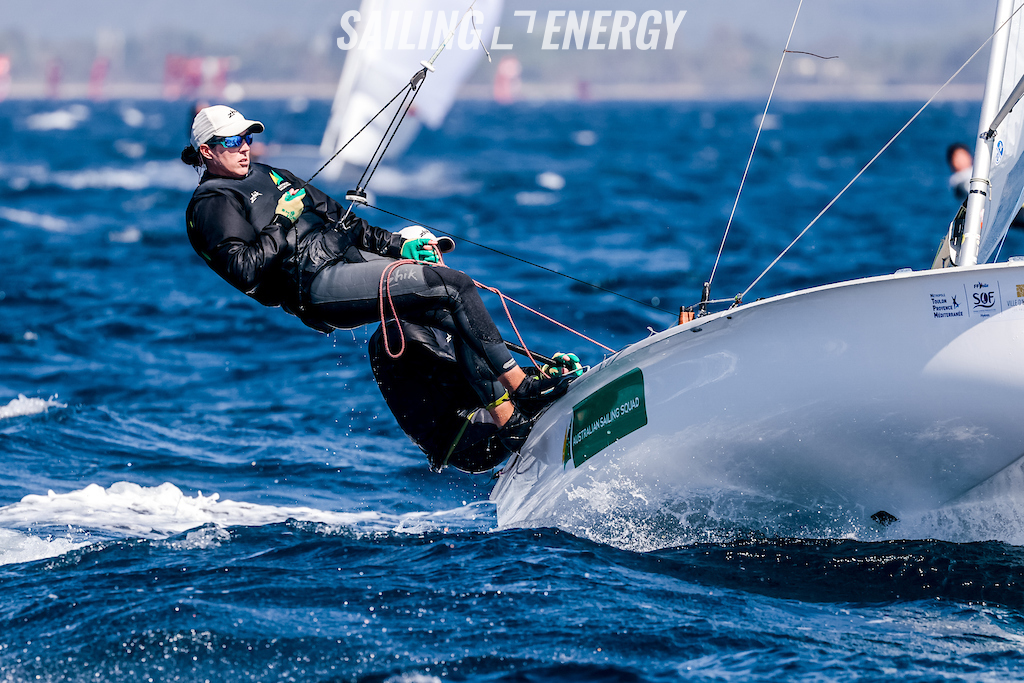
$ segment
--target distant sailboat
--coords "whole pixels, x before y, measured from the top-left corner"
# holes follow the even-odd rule
[[[430,52],[441,45],[458,24],[445,51],[436,62],[436,72],[429,74],[416,98],[414,106],[389,147],[389,155],[400,154],[412,143],[422,124],[433,130],[441,126],[461,87],[482,57],[501,14],[502,0],[476,0],[469,15],[469,0],[363,0],[351,42],[320,149],[321,158],[328,159],[356,134],[410,79]],[[396,101],[351,143],[323,172],[328,179],[339,178],[345,163],[362,164],[369,162],[398,106]]]

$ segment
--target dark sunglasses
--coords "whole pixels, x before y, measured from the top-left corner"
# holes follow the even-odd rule
[[[243,143],[251,145],[253,138],[253,134],[249,133],[248,134],[225,137],[212,138],[209,142],[210,145],[219,144],[226,148],[235,148],[240,147]]]

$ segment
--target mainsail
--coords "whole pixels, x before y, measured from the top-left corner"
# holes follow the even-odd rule
[[[492,33],[500,17],[503,0],[477,0],[470,11],[470,0],[363,0],[356,25],[320,150],[324,158],[330,157],[355,135],[410,79],[432,52],[442,44],[461,19],[461,23],[435,64],[436,72],[429,75],[416,97],[415,104],[388,150],[399,154],[412,143],[421,123],[432,129],[440,128],[460,89],[484,53],[483,45],[490,45]],[[364,164],[370,160],[398,106],[397,101],[348,146],[325,170],[326,176],[338,178],[345,162]]]
[[[995,137],[991,140],[990,201],[984,211],[980,246],[978,254],[978,263],[985,263],[994,255],[1024,200],[1024,109],[1024,104],[1018,104],[997,127]],[[1008,42],[997,106],[1003,107],[1024,75],[1024,11],[1018,11],[1024,4],[1024,0],[1014,0],[1009,28]],[[992,121],[983,121],[982,126],[988,126]]]

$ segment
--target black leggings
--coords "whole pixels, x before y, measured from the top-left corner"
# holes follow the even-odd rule
[[[451,334],[460,366],[485,405],[497,400],[505,391],[496,378],[516,365],[499,332],[483,303],[472,279],[463,272],[441,266],[406,264],[394,269],[389,277],[391,296],[400,319],[437,328]],[[389,259],[375,258],[362,263],[338,263],[323,270],[311,283],[308,315],[339,329],[354,328],[380,320],[378,295],[382,273],[393,261]],[[386,315],[391,316],[389,304],[385,301]]]

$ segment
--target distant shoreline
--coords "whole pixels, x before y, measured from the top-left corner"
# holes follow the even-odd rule
[[[526,101],[764,101],[768,89],[742,86],[732,88],[719,86],[712,88],[700,83],[629,83],[611,84],[587,83],[585,99],[580,97],[580,83],[523,83],[518,100]],[[783,101],[926,101],[940,86],[928,84],[889,84],[831,85],[783,84],[776,90],[775,99]],[[335,93],[335,84],[267,82],[242,82],[244,100],[267,100],[301,98],[312,100],[332,100]],[[161,84],[135,83],[113,83],[104,88],[104,100],[164,100]],[[983,84],[947,85],[936,101],[980,101],[983,93]],[[12,83],[6,100],[48,100],[47,85],[40,83]],[[88,83],[67,83],[60,86],[59,95],[54,101],[89,99]],[[491,86],[484,84],[466,84],[458,97],[464,100],[493,100]]]

